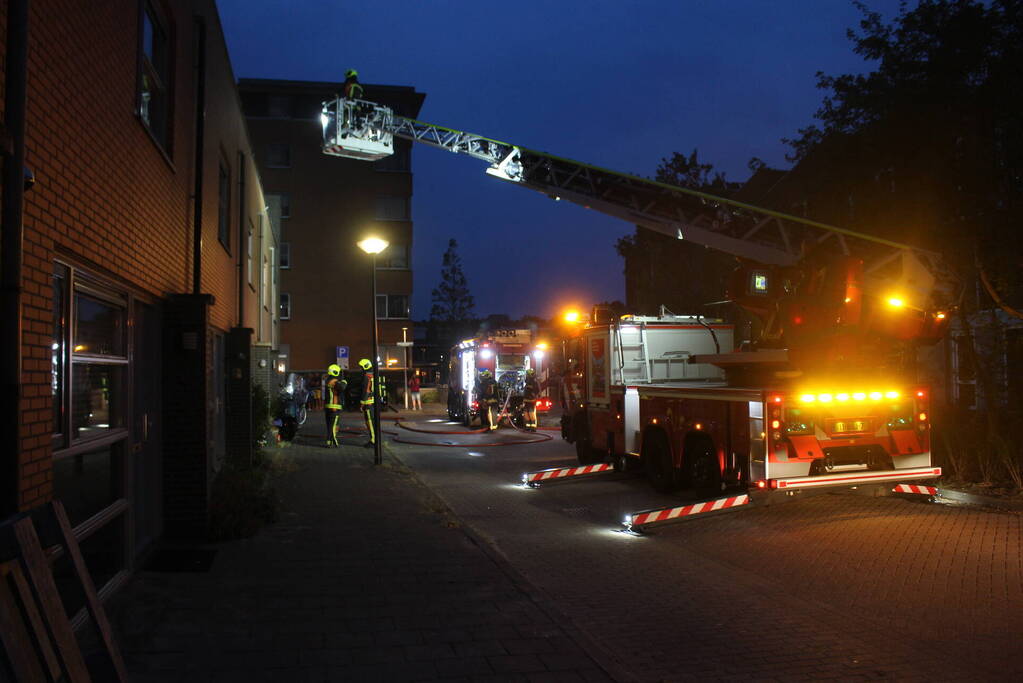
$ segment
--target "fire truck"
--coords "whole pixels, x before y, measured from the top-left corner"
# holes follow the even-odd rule
[[[449,363],[448,402],[447,406],[449,419],[471,426],[480,415],[480,402],[474,393],[476,381],[483,370],[489,370],[497,382],[500,407],[512,417],[514,423],[518,417],[526,371],[532,368],[540,379],[546,375],[548,346],[546,342],[534,340],[534,335],[530,329],[499,329],[462,341],[451,350]],[[552,406],[545,387],[537,406],[537,411],[547,411]]]
[[[739,264],[729,285],[728,300],[761,321],[757,337],[738,340],[729,326],[697,317],[595,320],[566,342],[570,429],[565,430],[583,464],[606,458],[622,469],[640,463],[654,487],[665,492],[682,486],[709,491],[730,487],[792,491],[939,477],[930,453],[931,393],[916,361],[919,352],[942,338],[961,285],[938,253],[879,237],[855,232],[744,203],[601,168],[488,138],[402,117],[375,103],[339,99],[323,103],[323,153],[347,158],[378,159],[392,153],[394,136],[486,161],[486,173],[494,178],[626,220],[631,223],[733,255]],[[464,413],[471,411],[472,397],[465,393]]]

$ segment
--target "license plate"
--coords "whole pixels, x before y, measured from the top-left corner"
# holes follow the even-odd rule
[[[867,432],[871,431],[871,420],[867,419],[843,419],[835,420],[831,425],[833,434],[858,433]]]

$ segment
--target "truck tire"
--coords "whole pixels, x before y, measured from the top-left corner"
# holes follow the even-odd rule
[[[722,490],[722,480],[719,464],[712,442],[708,439],[687,439],[684,452],[684,470],[686,487],[699,494],[709,496],[720,494]]]
[[[670,449],[666,439],[663,434],[654,432],[649,438],[644,439],[642,458],[645,473],[652,487],[660,493],[669,493],[677,489],[679,484],[678,479],[671,456]]]

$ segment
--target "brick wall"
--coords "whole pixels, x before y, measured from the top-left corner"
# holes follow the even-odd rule
[[[200,389],[196,373],[209,371],[208,337],[214,330],[226,333],[244,317],[253,317],[258,293],[238,285],[242,253],[241,227],[251,219],[258,229],[264,199],[213,0],[155,0],[172,30],[169,143],[160,146],[137,114],[140,5],[139,0],[109,0],[98,3],[75,0],[51,0],[31,3],[26,141],[26,164],[34,170],[38,182],[25,198],[23,289],[23,362],[19,467],[19,506],[25,510],[52,498],[51,389],[52,274],[55,260],[62,260],[116,288],[154,302],[168,301],[164,427],[164,457],[168,473],[167,510],[178,530],[197,526],[209,479],[206,402],[196,397],[208,391],[206,373]],[[212,296],[201,306],[183,294],[191,292],[196,78],[192,58],[195,14],[207,19],[207,114],[204,169],[202,291]],[[230,238],[226,249],[218,240],[218,172],[222,157],[231,168]],[[181,332],[198,332],[201,358],[181,348]],[[0,24],[0,50],[7,32]],[[0,89],[7,78],[0,63]]]

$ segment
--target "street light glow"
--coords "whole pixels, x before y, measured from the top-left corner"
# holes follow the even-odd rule
[[[577,323],[580,319],[580,313],[576,310],[569,310],[564,313],[564,318],[565,322],[572,323]]]
[[[370,236],[358,242],[357,245],[365,252],[371,254],[378,254],[384,250],[389,246],[389,242],[378,237]]]

